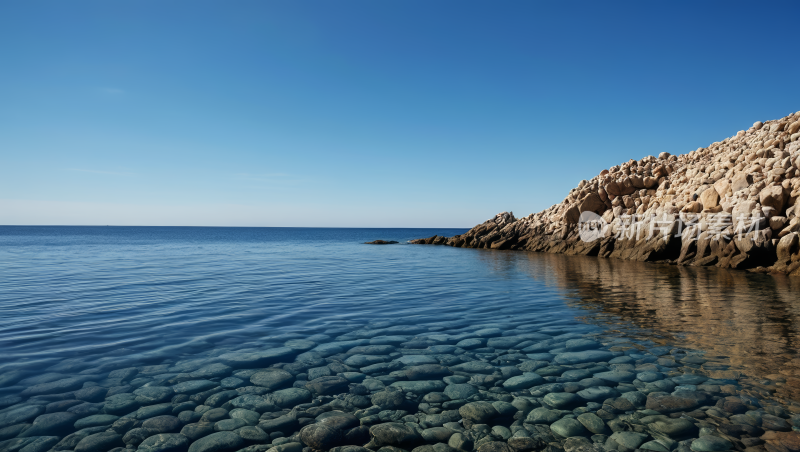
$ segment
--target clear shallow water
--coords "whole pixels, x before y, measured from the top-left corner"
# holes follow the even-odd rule
[[[798,409],[798,337],[800,313],[796,281],[713,269],[680,268],[592,258],[404,244],[410,239],[434,235],[455,235],[465,230],[384,229],[0,227],[0,442],[0,450],[95,450],[77,444],[75,435],[101,434],[81,428],[96,415],[137,419],[116,440],[97,449],[136,448],[143,438],[122,440],[155,413],[178,415],[190,402],[196,405],[180,418],[181,436],[206,421],[198,419],[206,409],[253,409],[260,415],[258,440],[248,437],[230,451],[250,446],[249,452],[300,441],[298,431],[322,410],[355,413],[366,428],[394,420],[425,429],[427,415],[454,413],[467,402],[502,401],[526,405],[511,417],[500,416],[486,423],[560,447],[567,447],[555,430],[531,419],[533,406],[550,410],[555,419],[571,419],[585,412],[609,416],[605,433],[581,432],[580,438],[609,449],[627,451],[609,438],[624,417],[625,431],[639,432],[661,445],[639,445],[646,450],[682,450],[703,433],[729,438],[731,447],[743,449],[750,434],[736,436],[707,420],[735,415],[718,409],[728,396],[753,412],[781,415],[764,429],[791,429]],[[650,397],[661,391],[691,391],[706,398],[685,409],[695,428],[671,439],[650,426],[652,415]],[[475,450],[482,441],[507,441],[502,430],[485,432],[477,421],[464,417],[459,425]],[[84,424],[34,435],[30,425],[52,411]],[[401,387],[408,402],[398,410],[369,411],[375,396]],[[611,398],[626,394],[637,401],[636,411],[616,410],[592,395],[598,390]],[[273,387],[252,375],[276,367],[288,370],[288,379]],[[554,406],[543,395],[578,393],[581,406]],[[270,418],[295,416],[287,432],[270,431]],[[331,392],[315,383],[319,377],[348,380]],[[202,381],[212,389],[183,392],[181,384]],[[239,398],[216,404],[213,394],[232,390]],[[591,361],[575,362],[573,354],[584,350],[598,353]],[[417,364],[444,366],[417,379]],[[149,400],[135,391],[165,391],[166,398]],[[361,243],[377,239],[397,240],[402,244],[378,246]],[[467,386],[471,395],[462,400],[453,395]],[[120,397],[137,398],[128,405],[114,406]],[[345,444],[363,446],[371,435],[364,437]],[[283,391],[301,391],[287,403]],[[257,408],[247,396],[263,397]],[[202,442],[213,430],[189,441]]]
[[[0,227],[0,347],[3,351],[2,366],[36,360],[38,366],[66,357],[145,352],[167,346],[204,346],[202,342],[315,331],[333,326],[362,325],[375,320],[404,318],[413,323],[487,315],[538,314],[543,321],[576,323],[561,302],[563,293],[548,287],[517,268],[517,255],[502,263],[478,252],[406,245],[405,241],[429,234],[459,234],[465,230],[245,228]],[[363,245],[377,238],[400,241],[403,245]]]

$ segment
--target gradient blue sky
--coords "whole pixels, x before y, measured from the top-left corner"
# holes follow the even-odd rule
[[[33,1],[0,2],[0,224],[75,224],[392,227],[470,227],[505,209],[524,216],[559,202],[576,183],[622,161],[662,152],[683,153],[732,135],[759,120],[775,119],[799,110],[797,43],[798,2],[694,2],[378,1],[126,1]]]

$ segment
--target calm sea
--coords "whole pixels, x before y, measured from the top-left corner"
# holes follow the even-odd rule
[[[320,331],[334,327],[353,328],[384,320],[416,323],[468,319],[483,323],[509,316],[532,315],[544,325],[576,325],[577,310],[562,303],[571,292],[531,275],[531,263],[523,255],[405,244],[409,240],[436,234],[449,236],[465,232],[460,229],[210,228],[186,227],[0,227],[0,369],[29,362],[42,367],[65,358],[134,354],[172,347],[173,353],[205,347],[218,342],[243,343],[253,338]],[[362,244],[376,239],[395,240],[401,244],[380,246]]]
[[[403,385],[413,393],[424,389],[394,370],[426,361],[418,355],[435,353],[433,362],[470,365],[476,389],[498,386],[538,398],[542,390],[508,377],[546,365],[550,360],[615,381],[619,391],[658,392],[646,379],[659,378],[680,391],[697,390],[701,381],[714,401],[735,393],[750,406],[788,406],[800,411],[797,379],[800,374],[800,285],[795,279],[704,268],[689,268],[584,257],[406,244],[413,238],[464,233],[458,229],[205,228],[195,227],[0,227],[0,404],[2,421],[23,433],[42,404],[74,396],[74,389],[96,385],[116,391],[132,391],[136,388],[174,384],[193,371],[215,363],[226,363],[225,372],[202,383],[263,394],[264,387],[248,386],[252,368],[276,361],[258,353],[281,353],[293,373],[289,384],[302,389],[320,368],[362,382],[373,394],[387,384]],[[577,360],[570,352],[603,345],[596,365]],[[132,366],[141,377],[130,381],[113,376]],[[574,390],[598,384],[596,378],[574,383]],[[363,244],[378,238],[401,243],[380,246]],[[488,378],[473,366],[489,366],[497,376]],[[423,390],[440,390],[445,385],[438,379]],[[547,382],[563,379],[541,370]],[[550,366],[546,372],[563,372],[570,367]],[[102,409],[87,402],[84,414]]]
[[[146,352],[168,346],[201,348],[208,343],[323,330],[334,327],[355,328],[380,321],[420,323],[466,319],[485,324],[511,316],[533,317],[540,325],[584,329],[586,324],[606,324],[609,318],[647,327],[653,335],[692,335],[699,343],[704,330],[715,329],[714,336],[729,337],[731,328],[746,333],[757,354],[788,361],[799,348],[800,285],[791,279],[711,269],[690,269],[588,258],[406,244],[407,240],[435,235],[453,236],[466,229],[224,228],[182,227],[0,227],[0,369],[32,361],[42,365],[68,357]],[[395,240],[401,244],[377,246],[362,243],[376,239]]]

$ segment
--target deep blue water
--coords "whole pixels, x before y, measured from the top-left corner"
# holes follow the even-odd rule
[[[351,328],[382,320],[422,323],[473,318],[483,322],[519,315],[534,316],[541,325],[577,324],[575,317],[579,310],[563,304],[564,290],[531,276],[531,262],[525,254],[405,244],[408,240],[437,234],[450,236],[466,231],[451,229],[206,228],[190,227],[0,227],[0,370],[20,365],[43,366],[71,357],[120,356],[157,350],[198,351],[218,343],[232,344],[281,334],[312,333],[336,327]],[[395,240],[401,244],[379,246],[362,244],[376,239]]]

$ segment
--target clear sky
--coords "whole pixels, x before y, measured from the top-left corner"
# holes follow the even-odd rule
[[[69,224],[382,227],[470,227],[505,209],[524,216],[561,201],[571,187],[617,163],[663,152],[684,153],[732,135],[756,121],[779,118],[800,109],[797,19],[800,2],[559,1],[379,0],[133,1],[0,1],[0,224]]]

